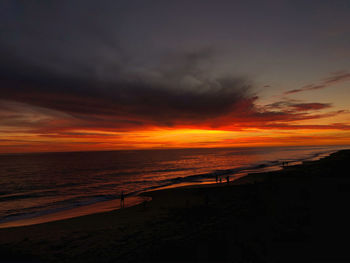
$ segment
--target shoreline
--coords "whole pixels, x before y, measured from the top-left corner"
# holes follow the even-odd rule
[[[0,223],[0,229],[5,228],[28,226],[52,222],[90,215],[119,210],[121,208],[119,203],[121,199],[115,199],[111,200],[98,202],[92,204],[69,209],[65,209],[61,211],[31,217],[5,221]],[[317,161],[341,150],[330,150],[332,151],[318,153],[314,156],[297,160],[290,161],[289,165],[285,167],[281,166],[281,164],[274,164],[270,166],[257,168],[245,168],[235,174],[228,174],[230,177],[230,184],[235,185],[241,182],[247,183],[251,183],[249,177],[250,175],[267,173],[283,170],[284,168],[302,164],[303,162],[312,161]],[[133,207],[141,204],[146,201],[149,202],[151,198],[146,194],[168,189],[187,188],[210,187],[220,186],[220,184],[212,181],[214,179],[201,182],[184,182],[165,186],[161,186],[151,190],[146,190],[141,192],[135,196],[130,196],[126,198],[126,207]],[[225,179],[221,184],[226,185]],[[248,176],[249,178],[241,179]]]
[[[306,254],[318,262],[328,258],[328,262],[336,261],[333,257],[344,257],[348,254],[341,240],[347,237],[346,227],[349,219],[343,214],[344,204],[341,200],[346,200],[349,194],[350,180],[345,173],[350,159],[350,150],[342,150],[320,160],[305,162],[300,165],[290,166],[276,172],[250,174],[229,184],[176,188],[152,191],[146,194],[152,198],[151,202],[122,209],[29,226],[0,229],[0,252],[3,260],[22,262],[76,262],[165,261],[190,262],[197,261],[256,262],[294,262],[301,259],[307,259]]]
[[[120,204],[120,199],[99,202],[92,204],[65,210],[46,214],[34,217],[26,218],[0,223],[0,229],[5,228],[9,228],[36,225],[46,223],[59,221],[84,216],[112,211],[121,209]],[[141,196],[133,196],[127,198],[127,202],[125,202],[125,208],[135,206],[145,201],[150,201],[149,198]]]

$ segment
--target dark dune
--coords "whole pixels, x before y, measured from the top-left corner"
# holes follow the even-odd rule
[[[148,193],[154,199],[150,202],[121,210],[31,226],[5,229],[0,229],[0,262],[89,262],[154,261],[191,262],[195,261],[238,262],[348,262],[350,258],[348,251],[349,229],[348,203],[350,192],[349,166],[350,162],[350,150],[343,150],[321,160],[300,165],[287,167],[277,172],[254,174],[244,177],[230,184],[212,185],[161,190]]]

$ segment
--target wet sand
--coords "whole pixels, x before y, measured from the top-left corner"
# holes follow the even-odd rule
[[[19,220],[0,223],[0,229],[3,228],[15,227],[32,225],[39,224],[73,218],[88,215],[116,210],[121,208],[120,199],[115,200],[111,200],[83,206],[57,212],[29,218],[24,218]],[[144,197],[138,196],[131,196],[133,197],[128,197],[124,205],[125,208],[137,205],[145,201],[150,201],[152,198],[145,196]]]
[[[350,156],[350,150],[338,152],[321,160],[288,167],[280,171],[249,175],[229,184],[195,186],[160,190],[143,194],[152,197],[152,201],[124,209],[35,225],[20,227],[0,229],[0,253],[2,262],[89,262],[154,261],[191,262],[195,261],[250,262],[314,262],[331,262],[350,259],[347,252],[347,243],[348,229],[347,202],[350,194],[350,178],[347,173]]]

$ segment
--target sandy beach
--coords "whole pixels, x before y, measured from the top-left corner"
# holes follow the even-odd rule
[[[152,197],[152,201],[123,209],[52,222],[29,226],[0,229],[0,246],[1,262],[90,262],[151,261],[191,262],[195,261],[234,262],[282,262],[291,261],[331,262],[350,259],[346,252],[347,242],[342,242],[348,235],[348,217],[345,212],[349,195],[350,179],[347,175],[348,165],[350,158],[350,150],[343,150],[321,160],[288,167],[280,171],[248,175],[228,184],[194,186],[160,190],[144,193],[145,196]]]

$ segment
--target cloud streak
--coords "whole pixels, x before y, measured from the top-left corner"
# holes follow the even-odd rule
[[[350,80],[350,73],[342,71],[343,72],[338,72],[334,73],[330,76],[324,79],[321,83],[316,85],[314,84],[307,85],[302,87],[303,88],[289,90],[284,93],[284,95],[289,95],[302,92],[307,91],[322,89],[341,83],[345,82]]]

